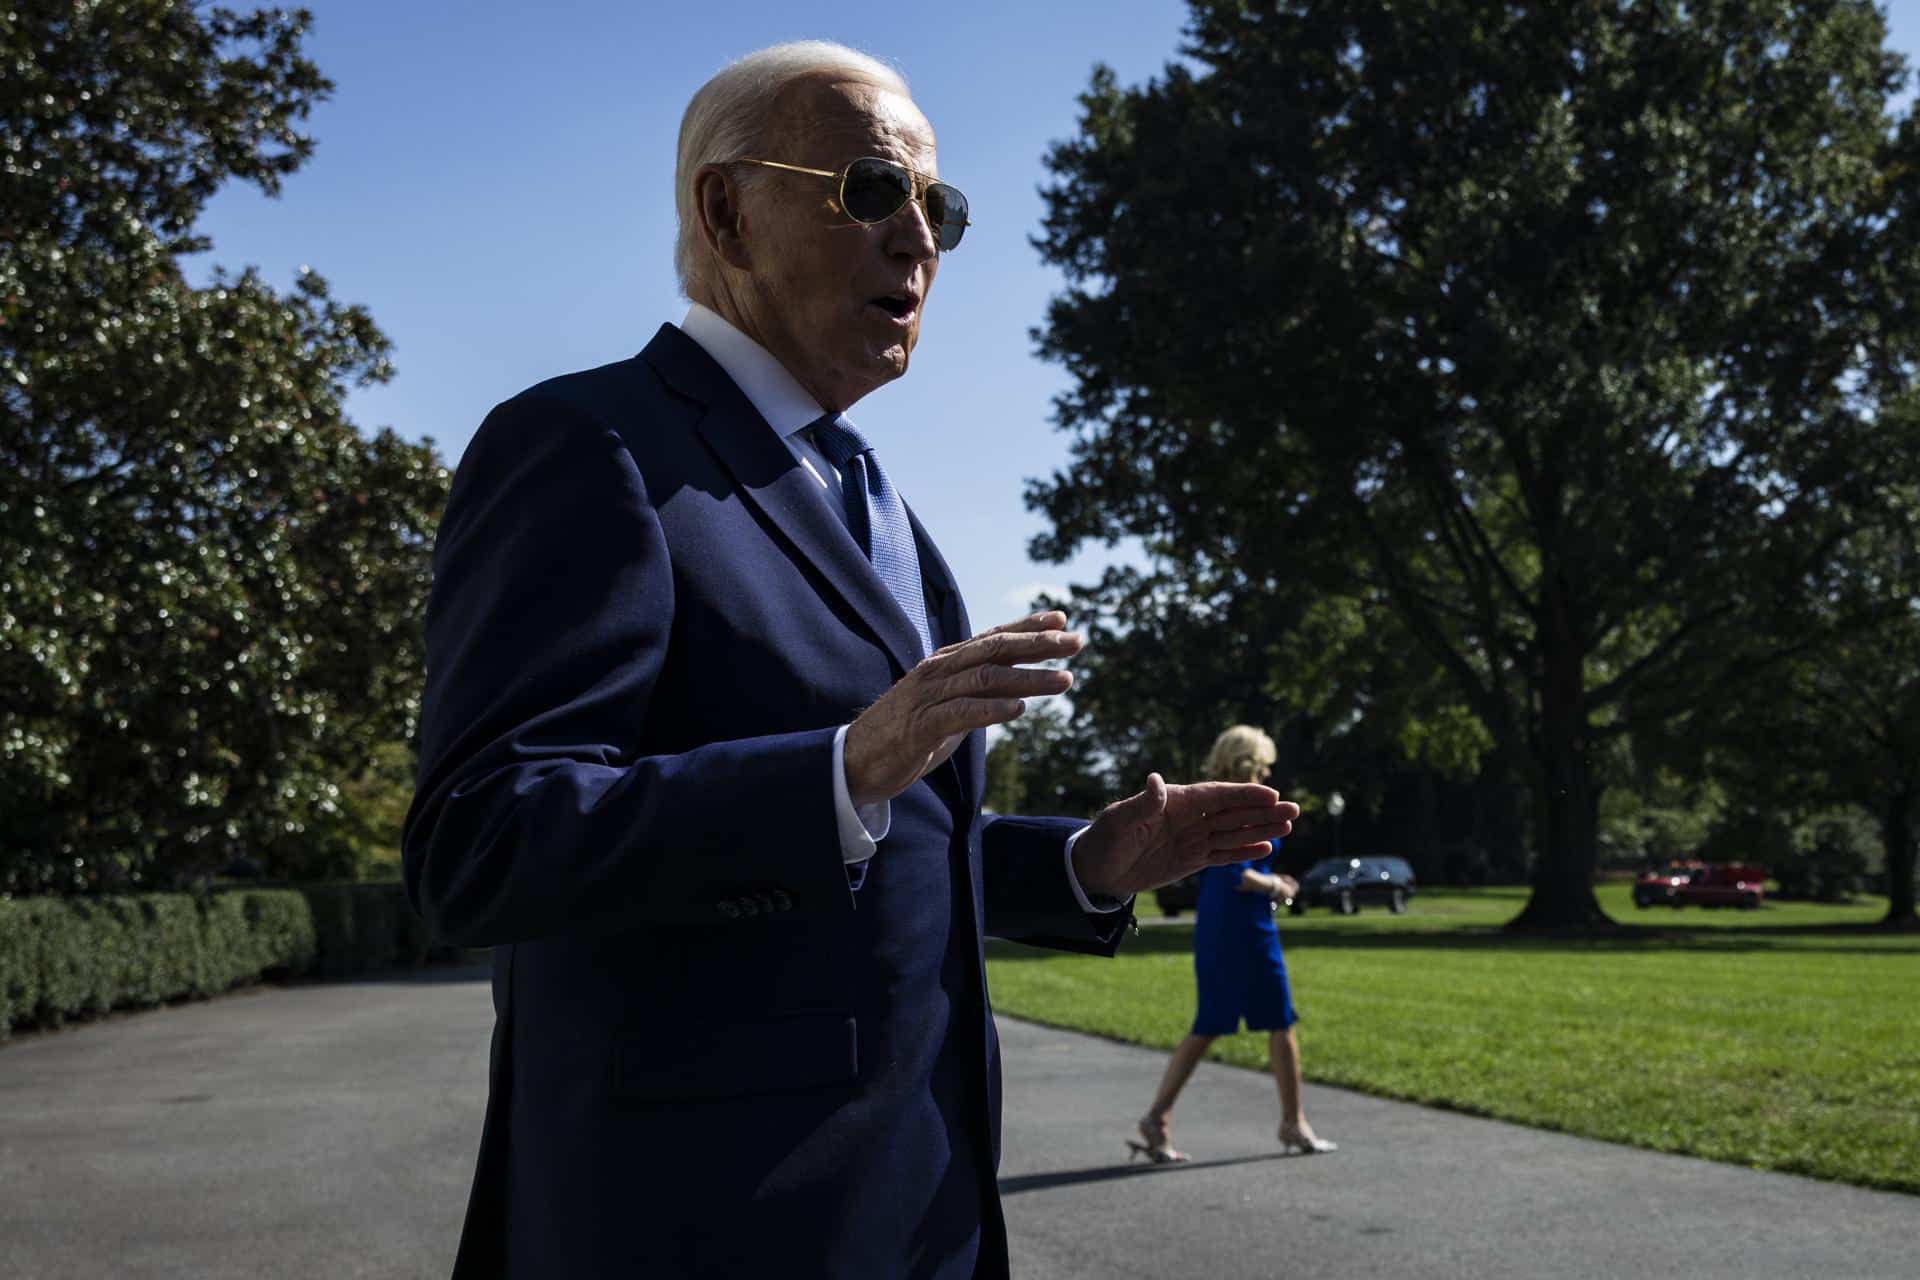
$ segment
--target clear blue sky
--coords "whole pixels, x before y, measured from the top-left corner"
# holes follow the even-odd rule
[[[349,401],[357,423],[434,439],[451,465],[490,406],[539,379],[634,355],[659,325],[684,313],[671,270],[673,149],[681,110],[694,89],[731,58],[781,40],[819,37],[848,43],[899,65],[937,133],[942,174],[969,194],[976,224],[940,270],[910,374],[858,404],[852,414],[880,448],[887,468],[943,546],[979,627],[1017,615],[1038,585],[1090,579],[1113,555],[1098,550],[1067,566],[1035,566],[1026,559],[1026,540],[1043,526],[1022,504],[1023,481],[1062,464],[1065,439],[1050,428],[1051,398],[1066,379],[1034,357],[1028,334],[1061,282],[1027,243],[1041,217],[1042,156],[1049,142],[1070,135],[1092,65],[1106,61],[1128,83],[1153,75],[1176,50],[1187,8],[1180,0],[978,0],[971,4],[854,5],[800,0],[658,4],[613,0],[405,0],[304,0],[317,17],[307,48],[337,91],[309,120],[317,154],[273,202],[244,187],[218,195],[202,224],[223,266],[257,265],[274,285],[288,286],[303,263],[330,279],[337,296],[366,305],[395,344],[396,380]],[[1910,55],[1920,46],[1920,0],[1892,4],[1892,44]]]

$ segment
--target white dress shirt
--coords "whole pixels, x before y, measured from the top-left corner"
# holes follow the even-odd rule
[[[772,354],[711,309],[693,302],[681,325],[682,331],[714,359],[831,499],[829,506],[844,519],[840,473],[812,443],[805,429],[826,412]],[[851,866],[868,860],[890,828],[890,803],[854,806],[845,779],[844,752],[848,726],[842,726],[833,740],[831,770],[838,831],[844,861]],[[1084,828],[1069,839],[1066,849],[1068,879],[1081,909],[1092,912],[1115,911],[1119,906],[1093,905],[1073,874],[1071,852]]]

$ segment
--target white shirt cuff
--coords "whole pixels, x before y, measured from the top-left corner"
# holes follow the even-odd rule
[[[878,840],[885,838],[890,828],[890,801],[866,806],[855,806],[851,799],[845,776],[844,753],[849,726],[841,726],[833,740],[832,755],[832,777],[838,834],[844,862],[851,865],[863,862],[875,855]]]
[[[1080,837],[1090,828],[1090,824],[1071,835],[1066,844],[1065,852],[1067,877],[1078,905],[1084,912],[1092,914],[1105,914],[1117,911],[1126,905],[1126,899],[1114,901],[1109,905],[1097,905],[1092,902],[1082,888],[1073,870],[1072,854],[1074,845]]]

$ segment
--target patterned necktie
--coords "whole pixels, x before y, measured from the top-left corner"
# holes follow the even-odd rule
[[[842,493],[849,530],[913,625],[922,643],[921,657],[931,653],[933,648],[914,539],[904,504],[882,470],[869,443],[852,424],[837,414],[826,414],[810,427],[816,445],[843,477]]]

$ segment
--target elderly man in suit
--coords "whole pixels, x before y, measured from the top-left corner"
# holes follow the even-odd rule
[[[982,935],[1111,955],[1136,892],[1263,848],[1298,812],[1261,785],[1168,786],[1160,778],[1088,821],[981,816],[983,729],[1070,685],[1067,671],[1030,665],[1073,656],[1083,642],[1052,612],[974,634],[947,566],[846,411],[907,368],[936,268],[966,230],[965,198],[936,178],[934,136],[895,72],[851,50],[810,41],[762,51],[726,68],[695,95],[683,121],[677,167],[678,265],[692,309],[630,360],[541,383],[493,410],[462,457],[436,544],[418,787],[403,838],[411,898],[442,938],[493,949],[496,1016],[489,1101],[456,1274],[465,1277],[759,1276],[859,1278],[1005,1276],[1009,1262],[997,1194],[999,1054],[983,976]]]

